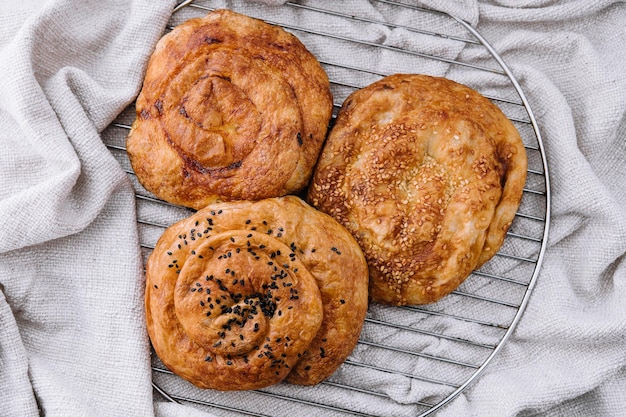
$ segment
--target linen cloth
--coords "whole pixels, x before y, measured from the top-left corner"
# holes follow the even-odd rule
[[[126,175],[102,143],[99,133],[132,101],[139,90],[145,64],[170,15],[174,3],[146,1],[65,1],[3,5],[0,14],[0,283],[0,416],[153,416],[148,343],[140,287],[141,262],[137,255],[137,236],[134,215],[134,194]]]
[[[169,403],[152,394],[149,351],[143,316],[142,269],[135,218],[134,193],[128,178],[103,144],[100,134],[138,94],[146,61],[169,18],[174,2],[53,1],[40,5],[34,2],[0,7],[0,247],[0,416],[40,415],[52,416],[113,415],[151,416],[208,415],[190,406]],[[459,1],[419,3],[445,10],[471,23],[494,46],[519,80],[538,119],[547,152],[552,190],[551,232],[539,279],[517,329],[482,375],[464,392],[436,414],[447,416],[516,416],[521,415],[626,416],[626,269],[623,261],[626,250],[626,4],[615,1]],[[365,25],[344,28],[330,19],[322,24],[337,32],[401,47],[427,41],[417,34]],[[335,378],[360,378],[362,383],[378,386],[397,401],[408,404],[421,400],[419,387],[404,387],[395,379],[370,381],[367,374],[340,375]],[[300,11],[281,7],[279,0],[271,8],[252,3],[237,3],[244,11],[302,25]],[[444,39],[424,46],[452,58],[472,53]],[[342,10],[359,10],[360,16],[381,17],[369,1],[353,0],[339,5]],[[372,415],[398,415],[405,410],[385,409],[374,402],[362,406]],[[376,66],[385,73],[403,66],[383,52]],[[312,41],[313,52],[347,54],[359,65],[359,51],[326,51]],[[429,63],[428,72],[447,75],[451,69],[444,63]],[[259,410],[272,410],[271,401],[259,398]],[[183,21],[191,12],[182,9],[174,18]],[[330,391],[323,401],[337,400]],[[354,355],[371,355],[365,348]]]

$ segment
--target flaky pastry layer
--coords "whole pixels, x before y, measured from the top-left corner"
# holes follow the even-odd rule
[[[373,301],[398,305],[431,303],[456,289],[471,272],[491,258],[499,250],[520,203],[526,178],[527,158],[519,133],[498,107],[474,90],[450,80],[420,75],[396,74],[385,78],[353,93],[344,103],[322,152],[308,195],[308,201],[317,208],[329,214],[350,230],[364,251],[370,269],[370,296]]]
[[[136,101],[136,118],[127,140],[127,149],[133,169],[142,185],[157,196],[172,203],[199,209],[213,202],[248,199],[255,200],[299,192],[308,182],[326,134],[332,110],[332,99],[327,76],[317,60],[295,36],[276,26],[227,10],[217,10],[203,17],[189,20],[175,28],[161,39],[149,61],[142,89]]]
[[[246,201],[216,203],[173,225],[164,232],[149,258],[146,267],[146,290],[145,301],[148,332],[156,353],[169,369],[199,387],[221,390],[241,390],[262,388],[286,379],[294,384],[313,385],[328,377],[343,363],[355,346],[363,324],[368,305],[368,273],[366,261],[358,245],[349,232],[329,216],[314,209],[294,195],[252,202]]]

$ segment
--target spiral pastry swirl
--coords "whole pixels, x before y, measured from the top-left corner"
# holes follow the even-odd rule
[[[419,75],[397,74],[382,79],[352,94],[344,103],[322,152],[308,195],[308,201],[314,206],[331,215],[350,230],[363,249],[370,269],[370,294],[372,301],[390,304],[423,304],[433,302],[454,290],[475,269],[491,258],[499,250],[520,203],[526,178],[527,161],[524,145],[515,127],[495,105],[474,90],[450,80]]]
[[[155,352],[167,367],[180,376],[200,387],[221,390],[256,389],[277,383],[285,379],[293,383],[307,385],[316,384],[333,373],[354,348],[361,330],[367,309],[368,266],[358,245],[347,231],[330,217],[312,208],[297,197],[289,196],[252,202],[244,201],[215,203],[167,229],[159,240],[146,265],[146,293],[145,298],[148,330]]]
[[[159,41],[149,61],[142,89],[136,101],[136,118],[127,139],[127,149],[133,169],[142,185],[157,196],[172,203],[199,209],[216,201],[255,200],[298,192],[307,184],[325,137],[332,110],[332,100],[328,77],[316,59],[297,38],[280,28],[228,10],[218,10],[203,17],[189,20],[178,26]]]

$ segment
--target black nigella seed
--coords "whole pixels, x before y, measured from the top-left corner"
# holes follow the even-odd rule
[[[272,229],[268,229],[267,233],[268,235],[272,234],[273,230],[272,232]]]
[[[168,268],[172,268],[174,265],[173,264],[169,264],[168,267]]]
[[[228,364],[226,365],[230,365],[229,366],[233,364],[232,361],[230,361],[230,360],[226,362]]]
[[[312,249],[311,250],[312,253],[316,252],[316,249],[314,248]]]
[[[202,255],[198,255],[199,258],[202,259],[203,259],[203,256]]]
[[[307,366],[303,369],[305,369],[305,371],[307,371],[311,369],[311,366]]]
[[[220,210],[218,210],[217,214],[221,214],[223,212],[220,208]]]
[[[347,303],[346,302],[344,299],[340,299],[340,303],[343,304]]]
[[[234,243],[235,241],[236,240],[232,237],[230,237],[230,241]]]
[[[297,135],[297,141],[299,146],[302,146],[303,144],[302,136],[300,132],[298,132]]]
[[[166,254],[171,256],[172,254],[172,252],[166,252],[168,253]]]
[[[205,361],[210,362],[212,362],[213,358],[211,356],[207,356],[205,359]]]
[[[194,292],[198,289],[194,288],[191,288],[190,291],[192,292]]]
[[[245,223],[246,225],[251,223],[251,220],[249,219],[247,219]]]
[[[195,255],[196,253],[193,249],[191,252],[192,255]]]
[[[158,287],[155,283],[154,285],[154,288],[157,289],[158,289]]]
[[[262,225],[267,225],[268,224],[267,221],[264,220],[262,223],[264,224]]]

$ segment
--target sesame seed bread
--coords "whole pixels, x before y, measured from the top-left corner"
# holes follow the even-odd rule
[[[363,324],[368,305],[368,272],[366,262],[358,245],[349,232],[329,216],[316,210],[297,197],[287,196],[254,202],[244,201],[215,203],[168,228],[162,235],[147,262],[145,302],[148,332],[157,355],[170,370],[199,387],[226,391],[262,388],[284,380],[303,385],[317,384],[334,372],[354,349]]]
[[[332,110],[332,99],[328,77],[317,60],[295,36],[276,26],[227,10],[217,10],[179,25],[161,39],[149,61],[142,89],[136,101],[136,118],[127,139],[127,150],[133,169],[142,185],[157,196],[172,203],[198,209],[214,202],[245,199],[252,200],[296,193],[307,185],[325,137]]]
[[[306,198],[313,206],[331,215],[348,229],[359,243],[368,262],[370,273],[370,296],[372,301],[396,305],[432,303],[456,289],[469,274],[488,260],[499,250],[520,203],[526,178],[527,159],[523,143],[516,129],[498,107],[474,90],[447,79],[419,75],[397,74],[382,79],[354,93],[344,102],[322,152]]]

